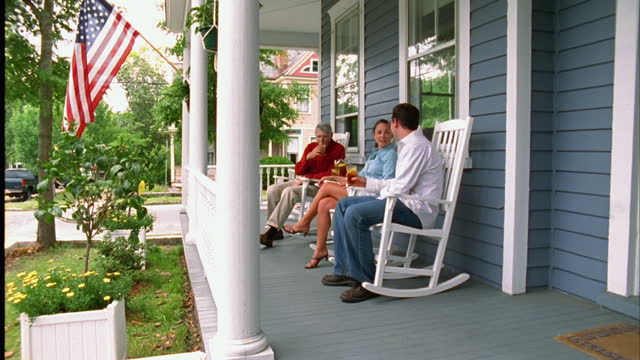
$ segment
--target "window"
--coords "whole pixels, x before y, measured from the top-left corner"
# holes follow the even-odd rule
[[[211,166],[215,165],[214,158],[214,152],[208,152],[207,155],[207,165],[209,165]]]
[[[408,20],[406,57],[407,61],[408,90],[407,101],[421,109],[422,127],[433,127],[436,121],[443,121],[455,118],[456,94],[455,12],[455,2],[451,0],[408,0]]]
[[[301,72],[306,73],[318,73],[319,69],[319,64],[318,60],[311,60],[311,63],[303,68]]]
[[[349,132],[352,134],[347,148],[348,152],[359,152],[363,151],[359,133],[363,113],[361,93],[362,81],[361,67],[362,63],[363,39],[362,8],[363,1],[351,0],[342,0],[329,10],[332,22],[332,115],[334,122],[334,132],[339,133]]]
[[[295,163],[297,162],[297,158],[299,151],[299,137],[289,136],[287,146],[287,153],[290,160]]]
[[[310,95],[303,99],[300,99],[296,105],[297,110],[301,113],[305,113],[306,114],[310,113]],[[305,86],[309,89],[309,85],[302,85]]]

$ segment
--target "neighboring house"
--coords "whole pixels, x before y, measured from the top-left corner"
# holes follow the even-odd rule
[[[316,49],[320,54],[320,97],[321,121],[352,132],[347,156],[365,158],[375,144],[369,133],[376,119],[389,118],[394,105],[408,101],[421,108],[424,123],[451,118],[475,117],[470,146],[471,167],[465,170],[445,263],[449,268],[470,273],[474,278],[512,295],[543,289],[555,289],[620,311],[640,295],[639,182],[638,56],[639,10],[638,0],[458,0],[322,0],[306,2],[298,7],[278,7],[279,1],[261,0],[259,45],[268,47]],[[211,252],[234,249],[236,256],[256,245],[250,234],[213,245]],[[215,232],[231,233],[238,228],[228,210],[235,200],[218,193],[216,206],[222,207],[216,214],[231,222]],[[228,168],[248,175],[256,172],[249,154]],[[238,21],[236,31],[253,31],[258,25],[251,21]],[[229,68],[250,69],[251,63],[226,62]],[[251,183],[222,182],[220,186],[236,186],[238,192]],[[210,266],[232,266],[221,256]],[[233,287],[219,288],[214,296],[223,296]],[[429,256],[433,249],[424,245],[419,251]],[[229,10],[240,11],[241,4],[228,4]],[[195,205],[188,208],[190,218],[197,215]],[[206,235],[208,243],[214,242],[215,234]],[[173,14],[178,18],[185,16],[177,10]],[[177,0],[176,10],[185,6]]]
[[[280,156],[289,158],[292,162],[297,162],[302,155],[307,144],[315,140],[315,128],[319,121],[318,88],[319,59],[316,53],[308,51],[285,50],[283,55],[275,57],[275,67],[265,67],[261,69],[266,79],[285,86],[294,82],[309,87],[309,97],[292,105],[299,111],[299,116],[290,128],[285,130],[289,136],[288,142],[280,144],[269,142],[267,149],[261,153],[261,157],[270,156]]]

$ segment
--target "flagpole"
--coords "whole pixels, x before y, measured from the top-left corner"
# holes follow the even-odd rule
[[[168,58],[164,56],[161,51],[160,51],[143,35],[138,31],[138,36],[139,36],[149,44],[153,50],[154,50],[179,74],[181,74],[181,70],[178,69]]]

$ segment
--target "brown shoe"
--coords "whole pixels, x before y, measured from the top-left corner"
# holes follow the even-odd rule
[[[260,244],[265,246],[269,248],[273,247],[273,239],[270,237],[268,232],[264,232],[266,233],[261,234],[259,238]]]
[[[364,301],[374,297],[380,296],[377,294],[369,291],[363,287],[360,283],[359,285],[345,291],[339,296],[341,300],[346,303],[355,303]]]
[[[348,276],[340,275],[329,274],[322,277],[321,281],[323,285],[330,286],[347,286],[352,287],[358,285],[358,281]]]

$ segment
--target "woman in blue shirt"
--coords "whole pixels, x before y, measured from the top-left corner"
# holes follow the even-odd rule
[[[321,187],[303,218],[297,223],[291,226],[283,226],[284,231],[292,234],[308,232],[313,218],[318,214],[318,224],[317,245],[313,255],[305,268],[309,269],[316,268],[321,260],[328,257],[328,251],[326,243],[331,224],[330,210],[335,208],[338,201],[344,197],[358,195],[351,188],[347,188],[347,178],[339,176],[328,176],[321,179],[320,183]],[[367,160],[364,167],[358,175],[366,178],[387,179],[394,178],[397,158],[397,153],[392,142],[393,138],[391,131],[391,125],[389,121],[382,119],[376,122],[373,132],[376,143],[376,147]]]

